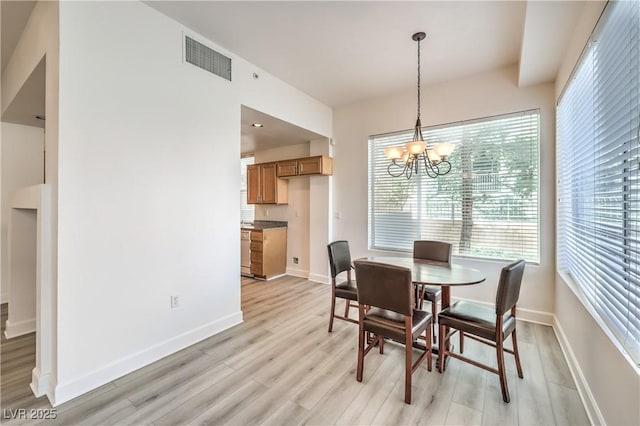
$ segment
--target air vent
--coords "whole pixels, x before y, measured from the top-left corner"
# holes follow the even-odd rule
[[[185,36],[185,60],[190,63],[198,67],[231,81],[231,59],[187,36]]]

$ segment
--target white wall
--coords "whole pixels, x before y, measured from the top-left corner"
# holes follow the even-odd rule
[[[556,274],[555,299],[556,328],[564,351],[567,356],[583,400],[593,423],[598,424],[623,425],[640,425],[640,410],[637,405],[640,400],[640,370],[621,350],[610,335],[587,309],[573,290],[568,278],[560,274]],[[582,51],[603,9],[605,2],[587,2],[557,77],[555,95],[559,98]]]
[[[293,275],[304,277],[308,277],[309,265],[309,177],[296,177],[288,179],[288,205],[277,206],[273,205],[255,205],[255,220],[275,220],[288,222],[287,243],[287,273]],[[309,143],[300,144],[269,149],[255,152],[256,163],[260,163],[305,157],[309,156]],[[300,258],[298,264],[293,263],[293,256]]]
[[[238,234],[239,212],[237,197],[240,187],[237,169],[240,153],[240,104],[246,105],[321,134],[331,134],[331,109],[274,78],[223,49],[198,38],[233,59],[233,83],[182,62],[182,26],[139,2],[64,2],[60,4],[60,142],[58,313],[58,382],[55,399],[57,404],[208,336],[241,320]],[[170,310],[170,295],[181,295],[181,308]],[[262,75],[258,81],[251,78],[253,71]]]
[[[540,212],[541,224],[541,260],[539,266],[527,265],[520,301],[521,316],[535,320],[550,323],[553,310],[553,300],[555,233],[553,218],[554,206],[554,89],[552,83],[519,89],[516,85],[517,79],[517,67],[509,67],[467,78],[422,88],[422,122],[425,126],[537,108],[541,110]],[[367,219],[367,154],[368,136],[411,128],[415,121],[415,90],[338,108],[334,112],[334,131],[335,149],[333,187],[333,239],[349,239],[353,258],[374,254],[368,250]],[[456,289],[452,296],[472,299],[494,304],[496,287],[502,263],[458,258],[459,262],[482,270],[488,278],[484,284]]]
[[[1,292],[0,303],[7,303],[8,280],[7,255],[8,217],[9,213],[8,200],[9,191],[43,182],[44,176],[44,130],[40,128],[3,122],[0,124],[1,140],[0,188],[1,198],[1,255]],[[35,260],[35,250],[33,254]]]

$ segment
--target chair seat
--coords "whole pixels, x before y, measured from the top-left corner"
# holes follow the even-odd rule
[[[441,287],[437,286],[424,286],[424,299],[432,303],[437,303],[441,298],[441,294],[442,292]]]
[[[357,286],[356,281],[352,280],[350,281],[345,281],[340,283],[336,285],[336,297],[357,301]]]
[[[386,337],[402,342],[405,340],[405,316],[392,311],[374,307],[367,312],[363,321],[364,329],[378,335]],[[414,341],[427,327],[432,316],[429,312],[413,309],[413,322],[412,337]]]
[[[449,307],[441,311],[438,316],[438,322],[443,326],[447,326],[482,337],[491,341],[496,341],[496,316],[495,309],[464,301],[458,301]],[[505,337],[509,335],[515,328],[516,324],[515,318],[508,312],[504,317],[502,330]]]

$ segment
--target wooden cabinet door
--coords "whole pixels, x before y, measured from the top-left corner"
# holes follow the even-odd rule
[[[276,204],[277,200],[277,174],[276,163],[269,163],[265,164],[261,164],[261,179],[262,195],[260,203],[269,204]]]
[[[321,174],[322,172],[322,157],[311,157],[309,158],[302,159],[298,161],[299,166],[298,175]]]
[[[297,160],[293,160],[289,161],[282,161],[278,162],[278,169],[277,173],[278,177],[288,177],[297,175],[298,164]]]
[[[247,165],[247,204],[258,204],[260,201],[259,197],[261,192],[260,177],[260,165],[256,164],[252,165]]]

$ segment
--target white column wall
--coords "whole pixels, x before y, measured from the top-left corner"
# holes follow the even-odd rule
[[[327,284],[330,283],[330,276],[328,260],[327,244],[332,241],[331,234],[331,211],[333,176],[310,176],[309,193],[310,191],[310,221],[313,225],[309,231],[309,280]],[[310,156],[321,155],[333,157],[330,142],[331,139],[319,139],[310,142]]]
[[[56,405],[241,321],[238,235],[239,213],[240,104],[244,104],[310,130],[330,136],[332,110],[214,44],[198,39],[234,60],[232,83],[182,62],[182,32],[189,30],[140,2],[64,2],[60,4],[60,100],[58,320],[58,370],[55,400]],[[180,295],[181,307],[170,309],[170,295]],[[260,73],[261,79],[253,80],[252,72]]]
[[[555,206],[554,163],[554,128],[555,124],[554,89],[552,83],[523,88],[517,88],[517,67],[508,67],[482,74],[433,86],[422,87],[422,122],[425,126],[496,115],[537,108],[541,110],[540,189],[540,234],[541,254],[540,265],[527,265],[519,304],[521,316],[548,324],[552,322],[555,261],[555,235],[554,210]],[[333,239],[349,239],[353,258],[375,254],[368,250],[367,179],[368,136],[412,128],[415,118],[415,90],[334,109],[334,129],[335,151],[333,185]],[[491,304],[495,303],[495,294],[500,271],[505,262],[462,259],[456,261],[483,271],[488,279],[483,284],[456,289],[452,296],[471,299]]]

